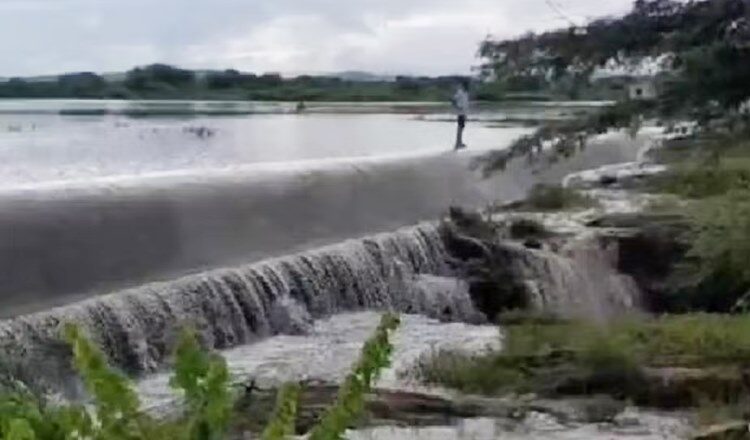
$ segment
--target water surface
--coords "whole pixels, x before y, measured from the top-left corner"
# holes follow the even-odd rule
[[[0,181],[4,186],[111,176],[151,174],[179,170],[203,170],[255,164],[432,153],[450,150],[454,143],[455,123],[445,103],[311,103],[303,114],[297,114],[292,103],[200,101],[22,100],[0,100]],[[592,109],[597,103],[512,103],[500,105],[479,105],[472,114],[465,141],[474,150],[504,148],[514,139],[531,130],[522,121],[530,119],[557,119]]]

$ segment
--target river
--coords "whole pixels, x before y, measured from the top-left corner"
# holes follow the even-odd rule
[[[475,158],[490,149],[504,148],[514,139],[533,130],[521,122],[530,119],[557,119],[596,107],[595,103],[533,103],[478,107],[466,132],[469,149],[458,154],[451,151],[454,125],[446,107],[436,103],[310,104],[304,114],[295,114],[292,104],[244,102],[0,100],[0,254],[1,316],[13,316],[152,281],[167,280],[198,271],[247,263],[375,232],[385,231],[438,217],[452,204],[479,207],[496,200],[520,197],[539,179],[557,180],[570,171],[632,159],[637,142],[611,143],[539,174],[522,164],[506,173],[487,180],[470,167]]]
[[[400,375],[421,355],[440,348],[460,348],[474,352],[501,343],[494,326],[439,322],[447,309],[454,320],[467,321],[468,296],[461,288],[412,290],[412,275],[440,278],[446,274],[444,249],[433,223],[314,250],[316,246],[437,218],[452,202],[472,206],[523,196],[535,182],[558,181],[570,172],[633,159],[647,138],[605,137],[569,161],[538,169],[521,160],[490,180],[469,166],[482,152],[507,146],[515,138],[532,130],[520,120],[558,118],[581,108],[564,104],[480,109],[468,131],[469,152],[450,152],[454,126],[444,108],[436,104],[310,105],[306,114],[295,114],[290,104],[230,103],[131,103],[104,101],[1,101],[0,114],[0,275],[2,315],[17,318],[0,321],[0,340],[11,359],[26,363],[28,373],[64,388],[73,387],[65,357],[56,351],[60,322],[77,321],[92,334],[117,366],[141,374],[139,392],[152,410],[172,407],[174,399],[162,369],[170,354],[175,330],[185,320],[197,323],[208,344],[222,351],[237,382],[251,378],[271,382],[309,378],[340,381],[378,321],[377,310],[392,309],[408,312],[396,337],[393,367],[384,376],[379,386],[399,388],[419,387]],[[538,414],[508,428],[495,420],[456,421],[455,426],[418,429],[378,428],[351,433],[349,438],[642,438],[678,438],[685,425],[677,416],[634,412],[617,424],[565,426]],[[276,304],[290,297],[304,305],[314,326],[302,335],[292,335],[273,317]],[[267,260],[296,250],[304,253]]]
[[[435,104],[310,104],[304,114],[295,113],[290,104],[278,103],[173,101],[5,100],[0,102],[0,181],[5,187],[43,182],[76,180],[112,176],[135,176],[177,171],[213,169],[261,164],[335,159],[424,154],[451,150],[455,126],[446,108]],[[466,142],[475,150],[502,148],[515,138],[530,131],[518,124],[496,124],[498,120],[538,118],[558,118],[577,110],[561,103],[558,107],[550,104],[481,107],[472,117],[475,121],[466,132]]]

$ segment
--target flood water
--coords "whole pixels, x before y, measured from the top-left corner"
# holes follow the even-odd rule
[[[348,104],[344,103],[310,104],[303,114],[295,114],[292,104],[238,102],[36,100],[2,100],[0,104],[0,180],[5,186],[64,180],[77,180],[97,177],[148,174],[173,171],[211,169],[254,164],[328,159],[420,154],[451,150],[456,128],[446,106],[427,103]],[[547,103],[481,107],[473,115],[466,133],[466,142],[472,150],[503,148],[515,138],[530,131],[517,121],[532,118],[560,118],[586,107]]]
[[[310,379],[331,382],[341,382],[351,370],[366,339],[372,335],[380,320],[380,312],[340,313],[326,320],[316,321],[314,329],[309,335],[299,336],[281,335],[272,337],[253,344],[242,346],[221,352],[227,361],[234,381],[241,383],[254,379],[262,388],[286,382]],[[400,389],[417,387],[417,382],[405,375],[421,356],[440,349],[458,349],[474,353],[499,347],[500,337],[497,327],[491,326],[477,326],[459,323],[444,323],[418,315],[403,315],[400,328],[394,335],[394,350],[391,367],[386,371],[378,383],[378,387]],[[155,412],[172,409],[179,396],[171,390],[168,383],[171,372],[147,377],[138,384],[138,391],[148,407]]]
[[[251,378],[263,388],[288,381],[321,380],[328,382],[341,382],[348,373],[358,356],[364,341],[372,334],[379,320],[378,312],[342,313],[329,319],[316,322],[312,333],[304,336],[280,335],[249,345],[222,352],[235,381],[246,384]],[[346,438],[353,440],[384,440],[388,439],[417,440],[483,440],[506,439],[529,440],[554,439],[558,440],[589,439],[675,440],[684,438],[689,431],[689,426],[682,415],[628,408],[610,423],[563,422],[547,414],[532,411],[520,420],[471,419],[459,420],[448,426],[418,427],[383,426],[348,432]],[[402,324],[394,335],[394,350],[391,367],[386,370],[376,386],[381,388],[404,389],[439,395],[450,392],[420,385],[409,373],[420,357],[439,350],[456,350],[468,353],[476,353],[499,348],[501,340],[497,327],[489,325],[473,325],[458,323],[443,323],[422,316],[402,315]],[[180,398],[168,387],[169,374],[159,374],[142,380],[138,385],[138,391],[151,411],[157,413],[173,411]]]

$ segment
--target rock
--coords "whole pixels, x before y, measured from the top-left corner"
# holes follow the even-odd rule
[[[691,438],[694,440],[739,440],[750,439],[750,429],[747,421],[736,421],[708,427]]]
[[[310,333],[314,327],[313,319],[304,306],[294,299],[290,297],[285,297],[276,301],[272,306],[269,318],[272,328],[276,333],[292,335],[305,335]]]
[[[609,165],[594,169],[587,170],[572,174],[566,177],[563,183],[563,186],[580,189],[588,189],[600,187],[614,187],[627,189],[640,187],[651,177],[665,172],[667,168],[662,165],[650,164],[634,162]]]
[[[645,306],[652,311],[659,312],[667,307],[666,300],[674,268],[684,258],[689,246],[684,238],[689,230],[689,226],[684,216],[671,214],[631,213],[629,214],[613,214],[602,216],[590,222],[588,226],[598,228],[615,228],[622,233],[606,234],[607,240],[616,244],[617,254],[617,270],[632,277],[644,295]]]
[[[608,175],[602,175],[599,179],[599,184],[605,187],[608,187],[613,185],[618,182],[618,180],[616,176]]]
[[[590,423],[612,423],[618,415],[621,414],[626,407],[626,404],[622,401],[614,399],[608,396],[598,396],[589,401],[584,402],[581,406],[582,411],[585,418],[585,422]]]
[[[663,213],[635,212],[633,213],[608,213],[600,216],[588,222],[585,226],[596,228],[634,228],[639,229],[657,226],[675,228],[684,231],[688,225],[685,216],[679,214]]]
[[[406,391],[377,389],[366,395],[363,415],[356,424],[358,428],[372,426],[393,425],[416,426],[439,426],[450,425],[455,419],[476,418],[504,419],[510,421],[522,420],[529,414],[543,414],[558,422],[565,423],[587,422],[587,409],[602,403],[601,398],[556,400],[480,397],[476,396],[440,396]],[[301,435],[309,431],[334,401],[339,390],[338,386],[324,383],[303,383],[298,405],[298,416],[296,420],[296,432]],[[257,432],[264,427],[273,409],[276,391],[247,387],[248,392],[239,399],[237,410],[241,417],[236,418],[236,425],[233,430],[244,432]],[[606,405],[608,411],[614,406]],[[606,418],[610,418],[611,413],[607,412]]]
[[[694,406],[700,404],[702,399],[710,401],[736,401],[745,395],[748,388],[747,372],[735,367],[687,368],[681,367],[671,367],[667,368],[643,368],[644,383],[641,390],[635,398],[636,402],[643,405],[652,406],[668,409]],[[683,359],[683,363],[687,360]]]
[[[533,239],[528,239],[523,242],[525,243],[523,243],[526,248],[539,250],[543,249],[543,244],[540,240],[531,238]]]
[[[446,247],[451,257],[459,261],[465,261],[475,259],[485,259],[489,257],[490,252],[486,243],[478,239],[459,232],[457,228],[452,225],[447,225],[442,228]]]
[[[492,240],[495,236],[495,224],[484,219],[478,211],[470,211],[454,206],[449,208],[449,217],[451,222],[461,234],[484,240]]]

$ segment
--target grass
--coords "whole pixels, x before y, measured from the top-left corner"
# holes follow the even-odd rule
[[[685,153],[686,159],[673,162],[670,170],[663,175],[652,178],[651,190],[677,197],[677,202],[648,207],[653,211],[660,210],[685,213],[691,225],[690,234],[685,237],[688,242],[689,250],[668,281],[668,287],[665,298],[667,310],[679,312],[691,311],[728,312],[744,309],[750,297],[745,295],[750,287],[750,271],[747,267],[747,262],[750,257],[750,142],[737,138],[719,142],[697,141],[692,145],[690,154]]]
[[[502,351],[473,356],[453,351],[434,352],[420,361],[416,372],[425,382],[450,387],[464,392],[494,395],[509,393],[535,393],[552,396],[600,393],[623,399],[648,400],[650,383],[645,376],[645,368],[678,367],[701,369],[725,367],[740,368],[750,363],[750,316],[696,314],[653,318],[637,318],[621,320],[604,326],[578,322],[534,318],[529,321],[506,319]],[[693,398],[693,390],[687,390],[685,394]]]
[[[596,205],[596,200],[577,190],[564,187],[560,185],[553,185],[537,184],[531,190],[525,201],[520,205],[520,209],[535,211],[552,211],[567,210],[581,208],[588,208]]]
[[[732,190],[750,190],[750,158],[732,157],[734,158],[723,158],[716,162],[692,161],[676,165],[663,176],[655,178],[655,184],[653,188],[658,191],[693,199],[699,199],[722,195]]]
[[[508,233],[510,238],[518,240],[525,239],[540,239],[549,235],[550,233],[542,223],[536,220],[527,218],[518,218],[512,219],[508,227]]]

